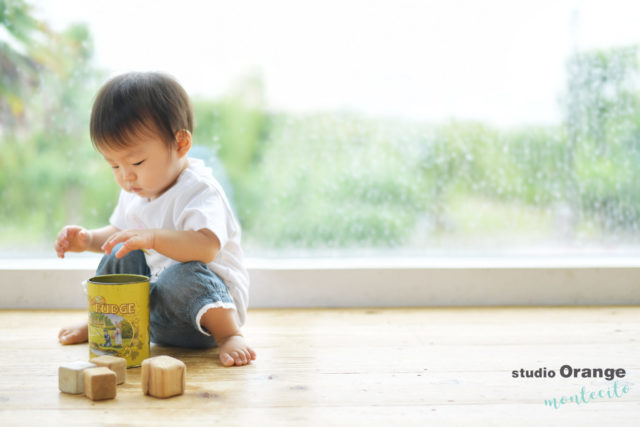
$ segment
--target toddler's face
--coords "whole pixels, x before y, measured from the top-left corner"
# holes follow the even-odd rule
[[[127,191],[152,200],[158,197],[173,185],[186,166],[186,156],[180,156],[177,147],[170,148],[159,138],[153,135],[142,135],[123,149],[101,148],[100,152],[111,166],[116,180],[120,187]]]

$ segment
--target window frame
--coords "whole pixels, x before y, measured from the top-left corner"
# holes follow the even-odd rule
[[[510,258],[350,259],[246,259],[251,278],[250,307],[261,308],[349,307],[451,307],[456,306],[623,305],[640,305],[640,259],[628,257],[613,258],[595,257],[576,258],[559,257],[555,258]],[[87,303],[80,283],[94,274],[99,258],[52,259],[0,259],[0,309],[84,309]]]

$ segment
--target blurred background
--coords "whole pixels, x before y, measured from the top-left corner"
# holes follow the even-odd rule
[[[243,230],[244,252],[253,257],[284,257],[581,256],[634,256],[640,252],[640,83],[639,78],[640,6],[628,1],[351,1],[160,1],[0,0],[0,257],[55,256],[51,245],[63,225],[106,226],[119,194],[108,164],[93,150],[87,130],[93,95],[108,78],[126,71],[162,71],[175,76],[193,98],[196,120],[194,141],[227,188]]]

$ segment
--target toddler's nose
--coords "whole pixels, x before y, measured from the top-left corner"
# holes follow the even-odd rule
[[[134,172],[132,171],[134,170],[127,170],[125,171],[124,172],[124,179],[127,181],[134,181],[136,177]]]

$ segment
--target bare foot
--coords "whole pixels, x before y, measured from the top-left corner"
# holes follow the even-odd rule
[[[224,367],[229,367],[234,365],[241,366],[248,364],[256,358],[256,354],[252,348],[248,345],[244,337],[241,335],[234,309],[220,308],[213,307],[207,310],[203,315],[201,319],[201,325],[212,334],[219,347],[219,358]]]
[[[242,366],[250,363],[251,361],[256,359],[256,354],[252,348],[247,343],[244,337],[240,335],[233,335],[219,343],[219,357],[221,362],[225,367],[236,366]]]
[[[83,323],[67,327],[61,329],[58,336],[59,342],[64,345],[72,344],[83,343],[88,341],[88,327],[87,323]]]

